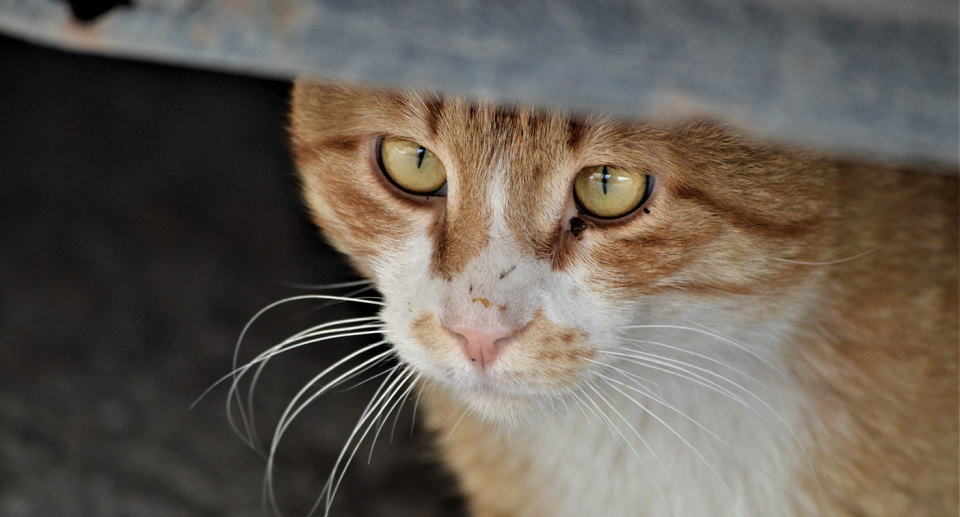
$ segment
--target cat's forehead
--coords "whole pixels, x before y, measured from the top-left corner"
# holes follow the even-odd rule
[[[334,85],[310,84],[300,85],[299,91],[313,106],[298,115],[324,117],[324,121],[306,120],[302,125],[341,134],[390,134],[435,147],[437,152],[446,150],[455,158],[470,158],[482,164],[498,156],[537,158],[542,161],[554,161],[571,156],[590,162],[628,165],[633,161],[651,159],[671,134],[654,126],[639,126],[607,116],[579,114],[563,110],[552,110],[523,105],[508,105],[456,96],[444,96],[422,91],[389,91],[360,88],[342,88]]]
[[[459,155],[488,159],[495,153],[508,158],[520,159],[526,158],[548,163],[572,158],[587,162],[606,163],[613,162],[626,166],[630,161],[643,158],[640,154],[630,151],[646,146],[657,146],[663,133],[650,128],[633,125],[605,116],[588,116],[560,110],[549,110],[521,105],[509,106],[457,97],[442,98],[419,92],[394,95],[396,110],[386,113],[400,124],[418,132],[420,137],[440,146],[448,146]],[[400,132],[406,128],[396,127]]]

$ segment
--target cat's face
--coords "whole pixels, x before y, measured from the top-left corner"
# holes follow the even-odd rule
[[[511,420],[535,407],[546,407],[583,386],[624,342],[626,325],[663,323],[691,313],[715,322],[735,315],[743,325],[781,317],[795,305],[788,294],[809,278],[809,270],[786,261],[818,261],[816,239],[826,217],[825,180],[801,160],[745,145],[723,130],[703,123],[672,129],[628,125],[608,119],[577,119],[563,113],[498,107],[413,93],[390,93],[301,82],[294,88],[292,129],[295,153],[307,201],[319,226],[338,249],[348,254],[383,294],[385,332],[403,360],[488,418]],[[736,298],[753,296],[750,308]]]

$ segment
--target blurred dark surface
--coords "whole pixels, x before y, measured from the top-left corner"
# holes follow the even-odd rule
[[[231,355],[242,326],[256,311],[274,300],[310,292],[287,283],[318,284],[355,279],[344,261],[320,241],[301,209],[284,140],[287,83],[60,53],[0,38],[0,345],[0,516],[262,516],[261,486],[265,462],[233,433],[225,418],[226,386],[218,386],[190,410],[195,398],[230,370]],[[433,462],[426,436],[402,431],[390,443],[382,436],[367,466],[368,443],[348,471],[331,515],[455,515],[461,510],[450,481]],[[281,445],[275,484],[285,515],[306,515],[319,493],[338,453],[376,384],[370,384],[322,398],[296,420]],[[261,436],[270,436],[278,415],[301,385],[333,361],[373,339],[310,346],[272,361],[258,387],[257,407]],[[300,303],[257,324],[240,354],[247,359],[284,337],[315,323],[370,313],[361,308]],[[409,404],[397,429],[410,427]]]

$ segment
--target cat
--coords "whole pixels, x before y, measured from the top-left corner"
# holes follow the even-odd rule
[[[410,91],[392,91],[298,79],[292,91],[290,134],[305,203],[323,234],[383,296],[376,330],[399,360],[364,416],[368,427],[416,392],[445,464],[455,473],[472,516],[945,516],[958,514],[958,183],[955,172],[939,175],[821,157],[810,152],[763,144],[721,124],[705,120],[646,124]]]

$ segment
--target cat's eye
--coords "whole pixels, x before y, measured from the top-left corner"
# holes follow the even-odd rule
[[[653,178],[643,172],[640,172],[600,165],[585,168],[578,173],[574,185],[575,198],[580,210],[589,215],[603,219],[615,219],[629,214],[641,206],[648,198],[652,190]]]
[[[418,143],[389,137],[382,137],[377,144],[378,162],[383,172],[391,182],[401,189],[414,194],[425,195],[445,195],[446,175],[444,167],[435,154]]]

